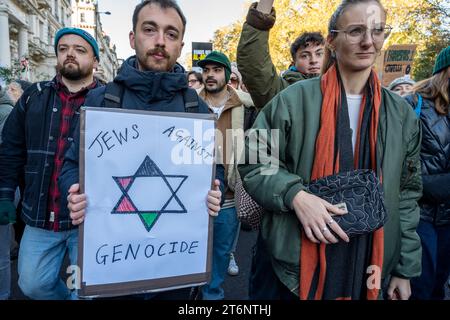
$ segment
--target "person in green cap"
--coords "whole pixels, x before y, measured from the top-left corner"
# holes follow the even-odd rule
[[[421,218],[417,231],[421,239],[422,249],[422,273],[420,277],[413,278],[411,282],[412,290],[412,299],[426,300],[430,299],[442,301],[445,297],[445,286],[450,274],[450,170],[449,162],[450,152],[450,46],[440,52],[435,63],[432,77],[417,84],[414,89],[414,93],[405,99],[413,106],[420,118],[422,129],[422,145],[420,154],[422,167],[423,195],[419,202],[421,210]]]
[[[213,262],[211,282],[202,287],[202,299],[207,300],[217,300],[224,299],[224,291],[222,287],[228,267],[235,237],[239,229],[239,223],[237,217],[234,196],[237,173],[237,163],[241,157],[240,152],[244,148],[239,148],[237,143],[243,141],[245,108],[253,106],[248,94],[239,90],[235,90],[232,86],[228,84],[232,73],[231,64],[227,56],[220,52],[213,51],[197,64],[202,68],[204,87],[198,95],[208,104],[210,111],[216,114],[218,118],[217,126],[222,138],[216,139],[218,144],[216,148],[217,162],[225,165],[225,199],[218,217],[214,221]]]

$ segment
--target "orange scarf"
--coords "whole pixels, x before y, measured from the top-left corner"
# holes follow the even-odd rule
[[[311,177],[311,181],[334,174],[339,172],[339,150],[337,150],[337,161],[334,161],[335,151],[335,140],[337,124],[337,118],[341,96],[341,84],[338,79],[338,71],[334,64],[323,76],[321,80],[321,86],[323,99],[321,113],[321,126],[316,141],[315,157]],[[317,300],[322,299],[323,291],[325,283],[326,267],[326,263],[325,244],[318,245],[310,241],[302,231],[300,267],[300,284],[299,293],[300,299],[307,300],[312,285],[314,273],[317,267],[319,267],[319,276],[317,289],[313,298]],[[370,139],[371,169],[376,170],[376,153],[377,133],[381,100],[381,85],[376,73],[372,71],[370,87],[373,93],[373,109],[370,121],[370,131],[369,135]],[[384,236],[383,227],[373,233],[371,264],[373,266],[378,266],[380,272],[379,277],[381,278],[381,270],[383,262],[384,244]],[[355,151],[355,167],[357,170],[360,141],[360,131],[364,109],[366,105],[366,95],[364,95],[359,119],[359,127]],[[368,287],[367,294],[367,299],[378,299],[379,288]],[[341,299],[349,299],[352,297],[341,297]],[[381,279],[377,279],[380,284]]]

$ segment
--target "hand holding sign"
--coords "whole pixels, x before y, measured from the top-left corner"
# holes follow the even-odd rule
[[[75,184],[70,187],[69,191],[68,200],[68,208],[70,212],[70,216],[73,225],[79,225],[84,222],[85,212],[87,205],[87,199],[85,194],[80,194],[79,191],[80,187],[79,184]],[[221,198],[222,194],[220,190],[220,181],[215,179],[214,188],[208,192],[207,200],[208,214],[213,217],[217,217],[221,207],[220,208]]]
[[[68,199],[67,197],[68,203],[68,208],[70,212],[70,216],[72,220],[72,225],[79,225],[84,221],[85,211],[86,206],[87,208],[86,194],[79,194],[80,188],[80,184],[75,184],[70,187],[69,192]]]
[[[220,186],[220,182],[219,180],[215,180],[214,184],[214,188],[208,192],[207,203],[209,216],[210,215],[214,217],[218,216],[219,210],[220,212],[221,192],[219,188]]]

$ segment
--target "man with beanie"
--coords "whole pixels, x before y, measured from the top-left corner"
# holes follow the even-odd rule
[[[245,105],[241,96],[244,92],[236,90],[228,84],[232,71],[231,65],[227,56],[220,52],[213,51],[197,64],[202,68],[204,88],[199,95],[208,105],[210,111],[216,114],[218,118],[217,128],[221,134],[217,140],[216,154],[218,163],[223,163],[225,167],[225,200],[219,215],[214,221],[213,262],[211,281],[202,288],[202,299],[207,300],[217,300],[224,299],[224,291],[222,287],[229,264],[230,257],[239,224],[237,217],[234,199],[234,187],[236,182],[237,164],[241,155],[236,153],[241,151],[236,144],[244,140],[243,133],[245,108],[252,105]],[[241,138],[238,133],[242,133]]]
[[[49,299],[57,300],[75,297],[60,278],[59,273],[66,252],[68,251],[71,264],[76,265],[77,256],[78,230],[72,225],[67,207],[62,205],[63,201],[57,180],[61,170],[65,153],[74,136],[74,129],[79,119],[79,109],[84,103],[87,92],[99,85],[93,76],[93,69],[98,66],[99,54],[98,45],[91,35],[83,30],[75,28],[63,28],[56,33],[54,46],[57,59],[57,76],[52,80],[34,84],[26,90],[11,113],[4,127],[3,142],[0,147],[0,217],[10,216],[10,222],[15,212],[13,204],[15,191],[23,174],[26,185],[23,196],[21,218],[26,225],[20,246],[18,266],[19,285],[25,295],[33,299],[45,300]]]
[[[269,35],[270,29],[274,26],[276,18],[275,10],[273,7],[274,0],[261,0],[258,2],[253,3],[249,9],[242,31],[237,50],[237,61],[239,70],[242,73],[243,81],[257,108],[262,108],[277,94],[292,84],[299,81],[318,76],[320,74],[323,62],[325,45],[325,41],[322,35],[318,32],[309,32],[301,34],[292,44],[290,50],[292,61],[291,67],[280,77],[272,61],[269,50]]]

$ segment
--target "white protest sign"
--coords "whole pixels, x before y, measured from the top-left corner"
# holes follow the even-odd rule
[[[210,270],[209,252],[212,242],[209,216],[207,212],[206,197],[210,189],[214,171],[214,157],[215,121],[211,115],[159,113],[98,108],[86,108],[82,111],[81,160],[81,179],[88,201],[85,222],[81,231],[79,261],[82,266],[82,283],[85,295],[122,294],[138,291],[150,291],[185,286],[197,282],[206,282]]]

